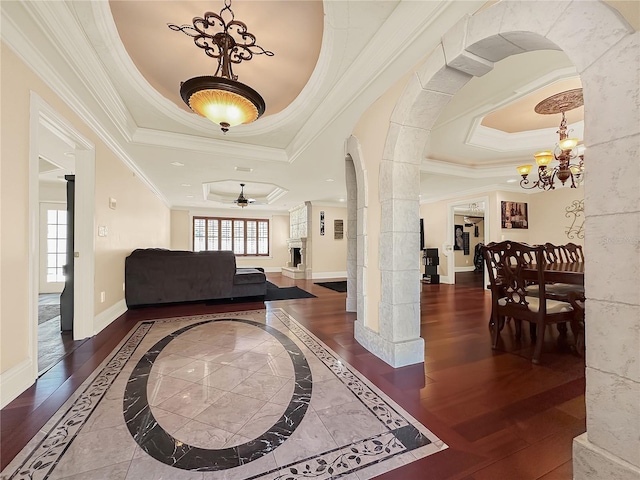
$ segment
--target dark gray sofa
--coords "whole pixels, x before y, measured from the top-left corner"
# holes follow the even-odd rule
[[[264,296],[266,292],[266,279],[263,268],[236,268],[235,255],[230,251],[207,251],[197,252],[160,249],[135,249],[125,260],[125,299],[128,307],[159,304],[255,296]]]

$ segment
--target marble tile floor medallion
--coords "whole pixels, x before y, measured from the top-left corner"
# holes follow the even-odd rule
[[[416,421],[284,311],[277,309],[194,316],[139,322],[108,359],[88,379],[2,473],[1,479],[218,480],[246,479],[283,480],[343,478],[353,480],[370,478],[447,448],[434,434]]]

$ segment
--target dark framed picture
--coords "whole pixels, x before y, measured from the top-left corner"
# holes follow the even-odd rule
[[[464,248],[464,229],[463,225],[455,225],[454,228],[454,250],[463,250]]]
[[[501,201],[501,223],[503,229],[528,229],[528,212],[527,203],[521,202],[517,202]]]

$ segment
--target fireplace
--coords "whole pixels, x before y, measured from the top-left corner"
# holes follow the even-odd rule
[[[291,249],[291,256],[292,254],[291,263],[292,267],[293,267],[297,268],[301,263],[301,248],[299,248],[295,247]]]
[[[308,263],[308,249],[310,242],[308,242],[306,238],[298,238],[296,239],[288,239],[287,242],[290,255],[286,266],[281,268],[283,275],[293,278],[298,278],[302,279],[311,277],[310,265]]]

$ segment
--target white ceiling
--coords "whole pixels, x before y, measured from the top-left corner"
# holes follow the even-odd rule
[[[305,201],[338,205],[346,195],[344,176],[344,142],[365,110],[407,72],[420,63],[458,19],[483,7],[484,1],[450,2],[348,1],[332,0],[323,2],[324,22],[320,55],[306,85],[287,107],[252,124],[235,127],[225,137],[213,123],[187,111],[153,87],[128,56],[107,1],[2,2],[2,37],[32,68],[53,84],[54,90],[78,111],[82,111],[123,160],[172,208],[237,208],[228,202],[238,196],[240,183],[246,183],[245,195],[266,200],[250,208],[275,211],[287,210]],[[488,75],[472,79],[447,105],[435,125],[429,150],[424,152],[421,180],[422,202],[495,188],[518,189],[517,183],[506,183],[516,178],[515,167],[530,158],[533,151],[553,146],[557,138],[554,127],[509,133],[481,126],[483,117],[555,82],[576,77],[575,68],[561,51],[540,51],[510,57],[498,63]],[[134,2],[145,8],[167,9],[166,21],[144,29],[139,41],[148,43],[156,30],[166,36],[167,23],[189,23],[174,10],[187,2]],[[181,78],[189,78],[179,60],[158,54],[153,61],[167,63]],[[269,31],[271,15],[247,25],[253,33]],[[60,148],[42,146],[41,154],[59,164]],[[260,62],[262,68],[272,59],[259,57],[244,67],[249,69]],[[181,33],[170,32],[180,44],[192,41]],[[222,1],[206,2],[206,9],[219,11]],[[190,46],[207,61],[211,62],[198,48]],[[188,16],[203,15],[201,7]],[[571,125],[580,134],[581,122]],[[532,110],[521,115],[537,116]],[[252,2],[238,0],[232,5]]]

